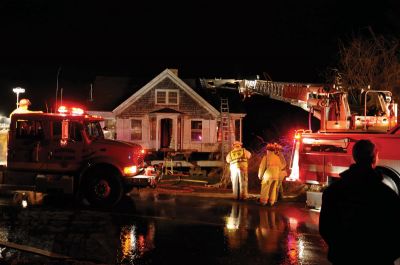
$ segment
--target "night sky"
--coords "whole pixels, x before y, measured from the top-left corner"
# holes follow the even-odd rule
[[[275,81],[300,82],[325,82],[323,73],[329,67],[335,66],[339,41],[346,41],[355,35],[367,33],[370,26],[375,33],[400,37],[400,4],[397,0],[365,1],[322,1],[318,0],[298,1],[233,1],[227,5],[203,2],[185,1],[181,4],[168,1],[155,2],[143,1],[127,1],[131,4],[119,1],[87,1],[1,0],[0,5],[0,113],[8,115],[15,106],[16,96],[12,91],[12,87],[21,86],[28,91],[22,96],[32,98],[33,108],[45,110],[45,106],[54,104],[58,69],[59,88],[63,87],[63,94],[65,98],[87,93],[96,75],[135,76],[150,80],[166,68],[178,68],[180,78],[214,77],[229,78],[251,78],[266,73]]]

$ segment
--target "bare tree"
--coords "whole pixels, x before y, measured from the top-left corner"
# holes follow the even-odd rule
[[[399,95],[398,90],[400,78],[399,43],[398,39],[388,39],[382,36],[376,36],[370,28],[370,37],[354,37],[347,46],[342,42],[339,47],[339,63],[338,68],[335,72],[334,82],[349,92],[349,96],[352,96],[356,102],[357,98],[361,91],[370,89],[377,90],[390,90],[397,99]]]

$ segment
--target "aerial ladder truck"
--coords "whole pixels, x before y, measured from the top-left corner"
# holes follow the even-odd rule
[[[320,207],[323,188],[338,178],[340,173],[346,169],[352,162],[352,148],[357,140],[368,139],[374,142],[380,151],[378,168],[384,176],[384,182],[399,194],[400,186],[400,155],[398,151],[400,147],[400,127],[398,123],[397,103],[393,102],[391,91],[371,90],[359,90],[358,104],[349,104],[354,102],[351,94],[333,85],[294,83],[287,83],[258,80],[241,80],[238,84],[238,91],[245,97],[249,97],[255,94],[286,102],[302,108],[310,113],[310,120],[312,115],[320,120],[320,129],[316,132],[312,132],[311,128],[296,130],[291,161],[291,173],[288,179],[300,181],[307,184],[312,188],[307,193],[307,205],[316,208]]]

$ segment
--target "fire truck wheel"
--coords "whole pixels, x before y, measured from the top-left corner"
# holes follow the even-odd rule
[[[400,195],[400,176],[394,169],[386,167],[378,166],[376,168],[382,175],[384,179],[383,178],[383,182],[391,188],[399,195]]]
[[[99,167],[93,169],[89,171],[85,179],[84,183],[84,196],[91,206],[95,207],[104,208],[109,208],[115,206],[120,200],[123,194],[123,188],[121,183],[119,174],[117,171],[110,168],[103,168]]]

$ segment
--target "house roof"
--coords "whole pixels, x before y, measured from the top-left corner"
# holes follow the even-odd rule
[[[94,85],[92,93],[94,98],[89,102],[88,109],[91,111],[105,111],[119,113],[136,101],[142,95],[166,77],[170,78],[174,82],[185,90],[188,94],[201,103],[209,111],[215,115],[219,115],[221,102],[221,98],[227,98],[229,103],[229,111],[232,113],[246,113],[242,103],[242,98],[234,84],[226,84],[222,86],[211,88],[203,83],[204,79],[197,78],[187,79],[181,79],[174,74],[172,70],[166,69],[150,81],[141,78],[129,77],[101,76],[97,76]],[[157,111],[163,111],[172,112],[165,109]]]
[[[168,78],[177,85],[184,90],[190,96],[198,102],[211,114],[215,116],[219,116],[219,111],[216,109],[203,98],[184,82],[179,78],[177,76],[174,72],[168,69],[166,69],[154,78],[144,86],[141,88],[126,100],[114,109],[113,112],[117,115],[122,112],[127,108],[133,103],[146,93],[160,82],[166,78]]]

